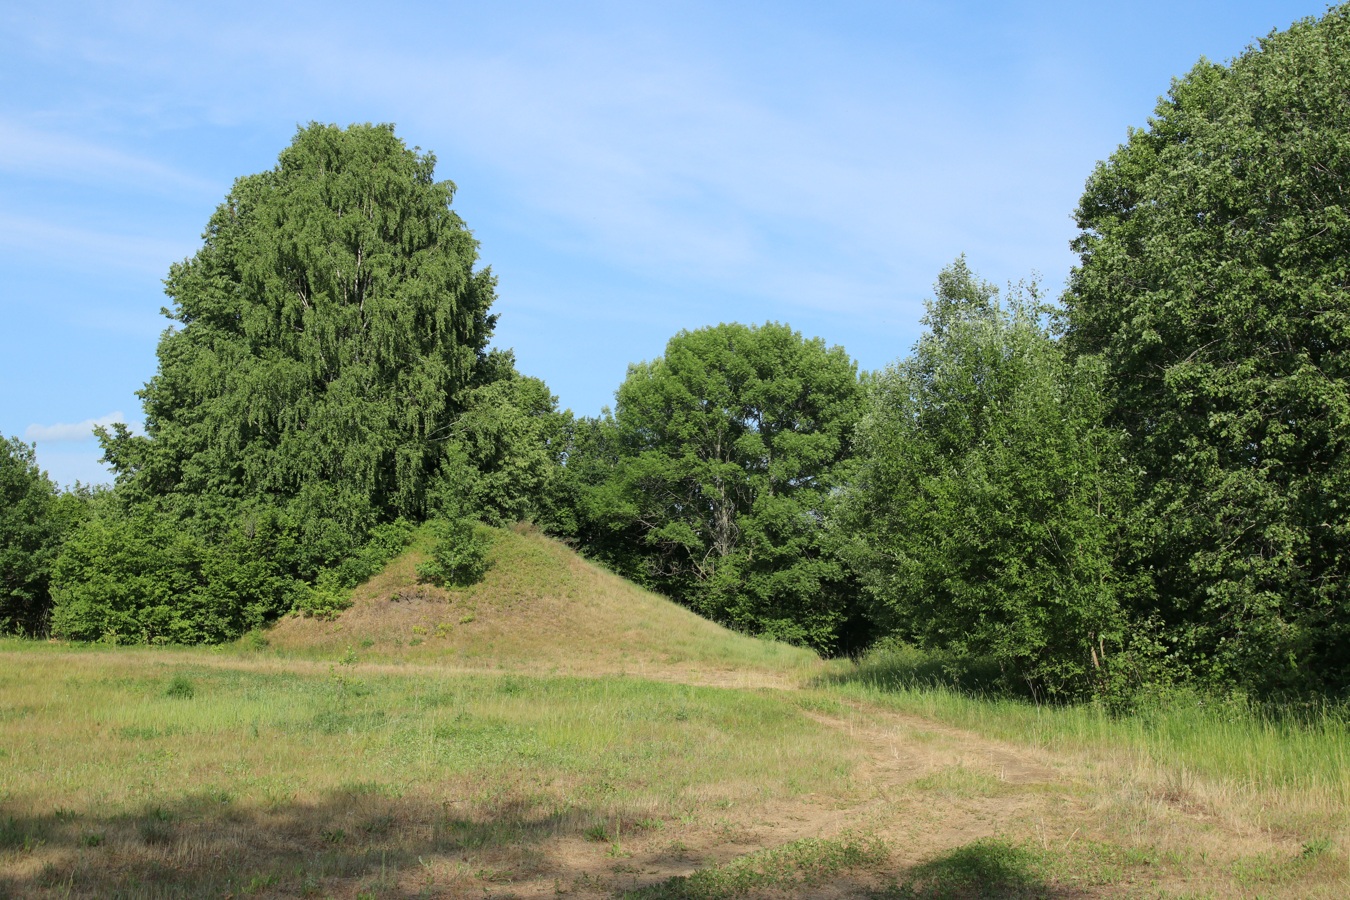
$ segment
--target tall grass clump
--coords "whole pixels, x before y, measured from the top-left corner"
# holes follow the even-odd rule
[[[195,687],[192,679],[185,674],[177,673],[170,681],[165,692],[165,697],[180,699],[192,699],[195,695]]]

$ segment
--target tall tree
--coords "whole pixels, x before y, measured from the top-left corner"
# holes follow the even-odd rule
[[[146,434],[134,435],[122,426],[101,433],[106,459],[117,474],[118,510],[89,521],[69,540],[56,568],[54,627],[71,636],[148,641],[214,641],[229,638],[293,608],[331,613],[343,587],[370,574],[408,535],[401,519],[421,519],[465,454],[455,450],[454,426],[465,410],[465,396],[496,370],[484,350],[493,328],[494,277],[477,268],[477,243],[450,206],[454,185],[434,179],[434,156],[406,147],[389,125],[302,127],[271,171],[240,178],[208,223],[201,250],[171,269],[166,284],[173,324],[159,342],[159,370],[142,391]]]
[[[262,497],[292,503],[357,529],[396,515],[421,516],[427,490],[442,464],[444,439],[491,334],[494,281],[488,269],[475,270],[476,242],[450,206],[454,185],[433,179],[435,156],[408,149],[388,125],[339,127],[314,124],[300,130],[272,171],[240,178],[208,223],[203,246],[192,259],[172,267],[165,287],[174,304],[167,313],[175,324],[159,342],[159,371],[143,391],[147,435],[141,440],[122,432],[104,437],[108,459],[132,495]]]
[[[911,355],[873,378],[865,413],[859,426],[857,462],[837,519],[873,604],[872,613],[883,628],[928,648],[993,657],[1009,676],[1053,693],[1078,692],[1102,683],[1104,657],[1120,648],[1124,636],[1114,523],[1121,494],[1118,438],[1102,426],[1098,379],[1090,366],[1068,367],[1046,327],[1034,290],[1016,291],[1002,303],[995,287],[977,279],[961,259],[942,272],[924,321],[928,329]]]
[[[611,418],[588,429],[584,424],[568,467],[589,472],[594,481],[582,495],[583,540],[622,571],[718,620],[746,630],[831,649],[858,637],[847,633],[857,609],[854,583],[825,540],[822,519],[849,449],[860,398],[857,368],[842,349],[806,339],[783,324],[756,326],[726,324],[674,336],[660,359],[631,366]]]
[[[1092,174],[1077,212],[1079,264],[1066,291],[1067,344],[1078,357],[1100,356],[1113,419],[1129,433],[1129,454],[1142,471],[1138,520],[1147,527],[1142,562],[1155,573],[1157,596],[1151,608],[1170,647],[1214,678],[1268,690],[1299,686],[1350,687],[1350,445],[1350,103],[1350,11],[1336,6],[1321,21],[1306,20],[1267,38],[1227,66],[1202,61],[1159,102],[1154,117]]]

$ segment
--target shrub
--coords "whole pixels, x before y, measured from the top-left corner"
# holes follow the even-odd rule
[[[466,587],[481,581],[489,566],[488,551],[491,545],[490,532],[480,528],[471,518],[460,517],[452,519],[434,521],[430,527],[436,540],[431,551],[431,558],[417,567],[417,574],[423,580],[442,586],[455,586]]]
[[[351,599],[330,570],[322,574],[315,584],[307,586],[298,593],[295,605],[295,610],[305,616],[328,620],[332,619],[351,606]]]
[[[32,634],[44,632],[50,609],[49,584],[51,565],[64,536],[59,496],[55,486],[37,464],[33,447],[14,438],[0,439],[0,633],[14,632]]]

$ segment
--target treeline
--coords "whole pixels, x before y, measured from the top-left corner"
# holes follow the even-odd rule
[[[1059,303],[1047,303],[1033,283],[998,292],[958,260],[940,274],[918,345],[885,371],[861,374],[846,352],[777,324],[721,325],[675,335],[660,358],[634,365],[602,417],[575,418],[491,342],[495,285],[428,154],[407,149],[389,126],[303,127],[271,171],[240,179],[208,224],[201,251],[169,272],[172,327],[160,341],[158,374],[144,387],[145,435],[118,426],[100,435],[115,487],[58,493],[19,440],[0,445],[0,628],[86,640],[225,641],[288,613],[331,614],[347,590],[400,550],[416,522],[440,521],[434,576],[454,580],[480,570],[482,546],[471,524],[531,520],[629,577],[728,625],[838,653],[854,653],[883,637],[997,663],[1008,682],[1045,696],[1122,698],[1178,682],[1259,696],[1342,695],[1350,686],[1350,455],[1350,65],[1350,20],[1340,7],[1270,37],[1227,66],[1201,62],[1160,101],[1154,117],[1092,173],[1077,212],[1079,262]]]

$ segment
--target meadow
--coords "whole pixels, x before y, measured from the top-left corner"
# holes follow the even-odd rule
[[[353,608],[332,620],[292,618],[225,648],[134,647],[11,640],[0,642],[0,894],[16,897],[439,897],[443,896],[836,897],[1344,896],[1347,891],[1347,729],[1335,708],[1282,716],[1186,698],[1123,717],[1090,706],[1053,707],[989,696],[943,679],[924,657],[899,647],[855,662],[821,661],[805,651],[729,633],[580,559],[541,534],[501,531],[496,538],[493,567],[481,585],[447,592],[415,582],[420,544],[355,593]]]

